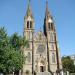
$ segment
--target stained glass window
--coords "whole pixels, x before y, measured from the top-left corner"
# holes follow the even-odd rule
[[[43,45],[39,45],[37,49],[37,53],[41,53],[40,54],[44,53],[45,50],[45,46]]]

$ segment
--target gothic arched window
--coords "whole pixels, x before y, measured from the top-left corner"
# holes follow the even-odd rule
[[[30,28],[32,28],[32,21],[30,21]]]
[[[30,34],[30,40],[32,40],[32,31]]]
[[[52,63],[55,63],[55,53],[52,53]]]
[[[31,62],[31,56],[30,52],[28,52],[27,57],[27,61],[30,62]]]
[[[51,50],[54,50],[54,44],[52,42],[51,46]]]
[[[50,31],[50,21],[48,24],[48,28]]]
[[[27,21],[27,28],[29,28],[29,21]]]
[[[51,30],[53,30],[54,29],[53,24],[52,22],[51,24]]]
[[[53,42],[54,40],[54,34],[52,33],[50,33],[50,41]]]

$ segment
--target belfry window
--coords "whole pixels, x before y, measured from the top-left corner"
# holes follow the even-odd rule
[[[48,27],[50,31],[50,23],[48,23]]]
[[[27,21],[27,28],[29,28],[29,21]]]
[[[51,30],[53,30],[53,23],[51,23]]]
[[[28,52],[27,57],[28,62],[32,61],[31,60],[31,56],[30,52]]]
[[[32,28],[32,21],[30,21],[30,28]]]

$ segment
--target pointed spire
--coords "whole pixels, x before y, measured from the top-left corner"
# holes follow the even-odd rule
[[[30,1],[32,0],[28,0],[28,6],[26,16],[31,16],[33,18],[32,12],[30,4]]]
[[[46,19],[51,16],[51,15],[48,8],[48,0],[46,0],[46,10],[45,17]]]
[[[45,17],[47,20],[48,14],[48,0],[46,0],[46,10]]]
[[[30,7],[30,0],[28,0],[28,11]]]
[[[48,13],[48,0],[46,0],[46,16]]]

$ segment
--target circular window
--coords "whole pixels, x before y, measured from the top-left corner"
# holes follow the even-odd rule
[[[37,49],[37,53],[41,53],[40,54],[44,52],[45,50],[45,46],[43,45],[39,45]]]

